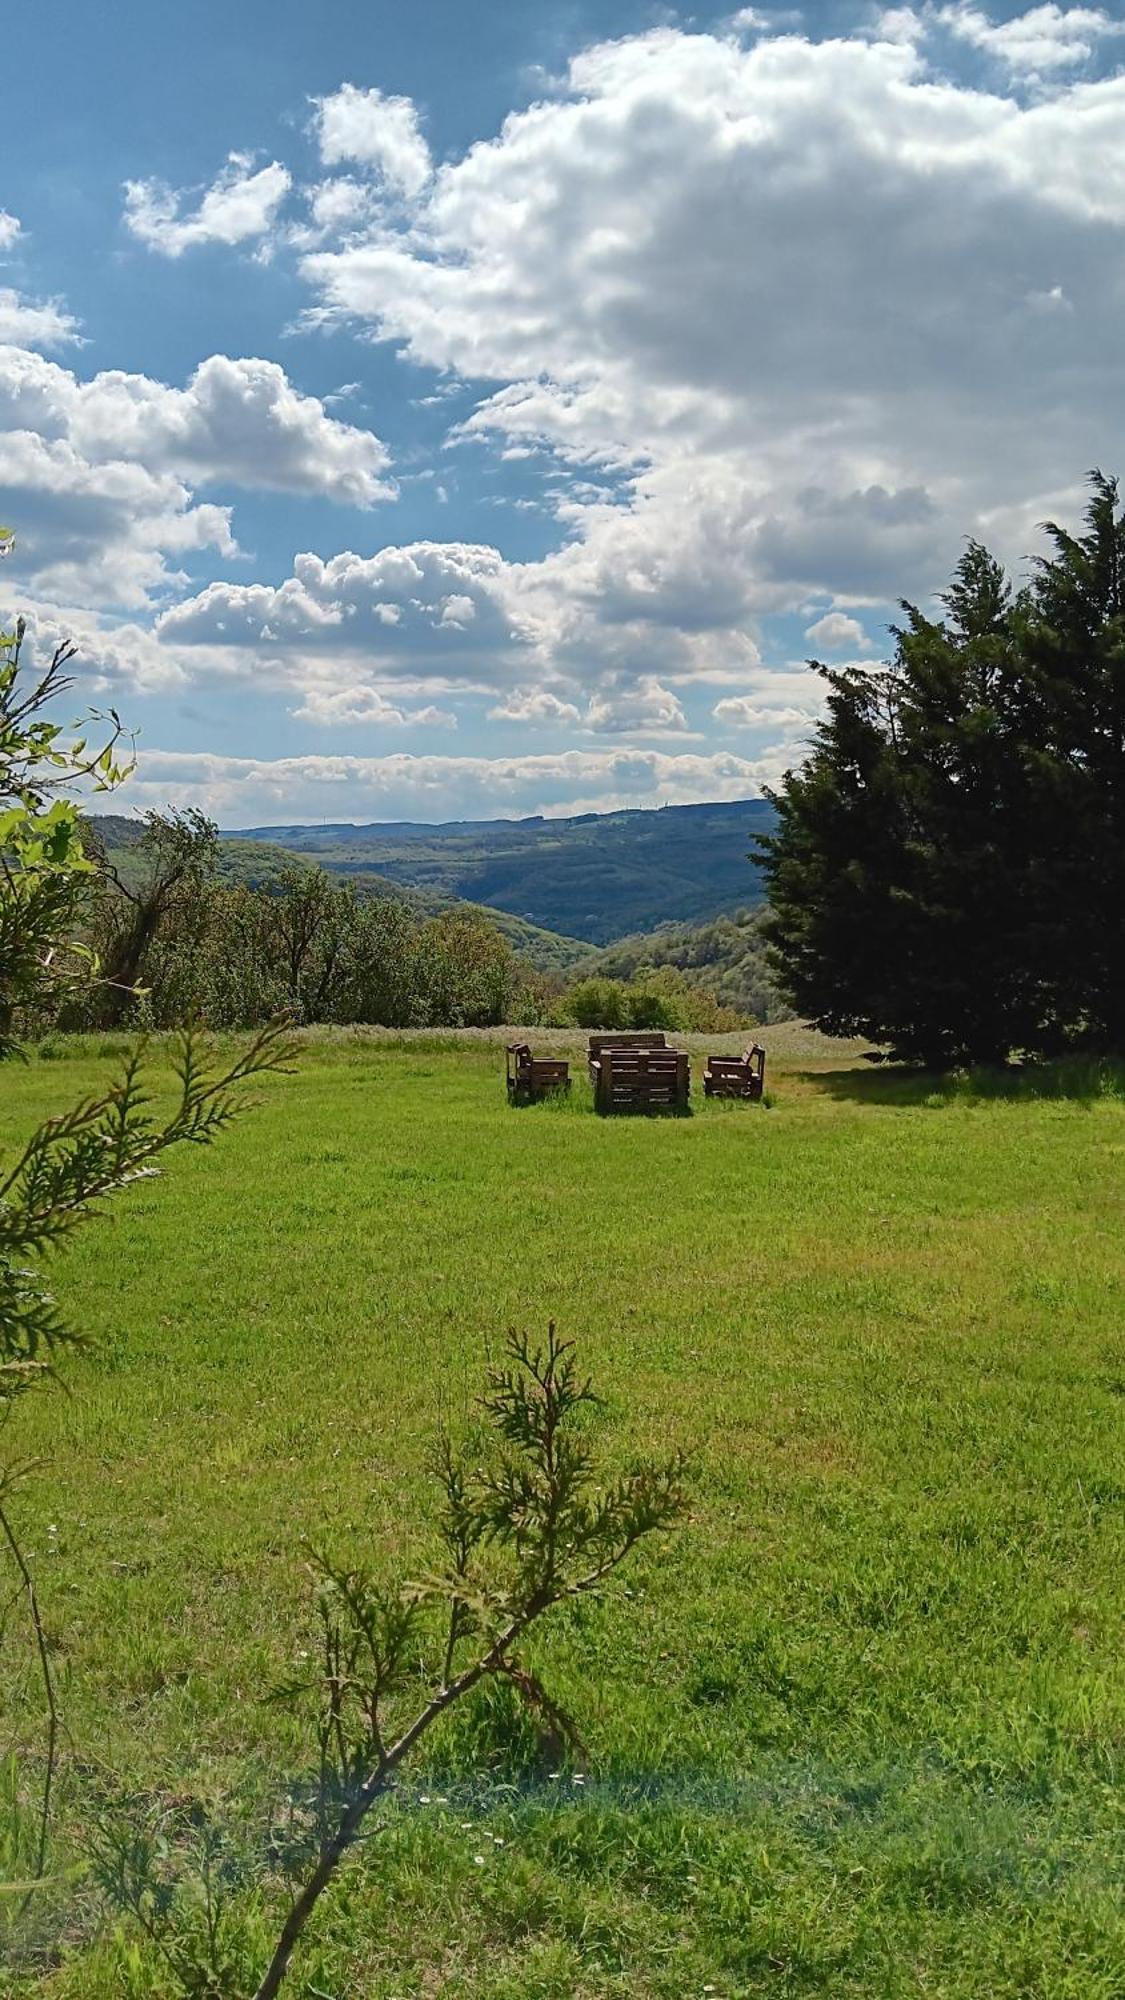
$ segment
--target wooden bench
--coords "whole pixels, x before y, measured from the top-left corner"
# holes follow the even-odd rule
[[[708,1056],[704,1069],[703,1084],[705,1096],[758,1100],[763,1096],[766,1053],[763,1047],[755,1043],[748,1048],[741,1057]]]
[[[567,1061],[534,1057],[528,1044],[514,1044],[507,1047],[507,1090],[509,1101],[514,1104],[524,1104],[539,1101],[551,1091],[570,1089],[569,1065]]]
[[[687,1110],[690,1085],[689,1059],[686,1052],[665,1047],[616,1047],[604,1048],[590,1063],[596,1110],[604,1114],[629,1111],[668,1110]]]

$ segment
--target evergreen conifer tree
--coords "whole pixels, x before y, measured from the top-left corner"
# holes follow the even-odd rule
[[[764,928],[794,1006],[829,1033],[871,1036],[900,1056],[938,1067],[968,1061],[1002,1061],[1013,1051],[1048,1056],[1079,1040],[1119,1049],[1125,1041],[1125,531],[1114,482],[1096,474],[1083,537],[1048,526],[1054,548],[1026,590],[1013,594],[999,565],[978,542],[968,544],[937,620],[906,602],[893,662],[881,670],[818,668],[830,686],[826,713],[807,761],[773,796],[779,829],[760,843],[771,909]]]

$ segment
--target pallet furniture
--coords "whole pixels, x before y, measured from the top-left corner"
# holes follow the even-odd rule
[[[594,1080],[594,1065],[606,1051],[642,1049],[652,1050],[666,1048],[665,1033],[658,1031],[630,1032],[598,1033],[589,1037],[588,1058],[591,1080]]]
[[[686,1052],[666,1047],[616,1047],[603,1048],[590,1062],[596,1111],[605,1114],[622,1112],[659,1110],[682,1111],[687,1110],[690,1086],[689,1058]]]
[[[757,1100],[763,1097],[766,1051],[755,1042],[739,1057],[709,1056],[704,1067],[703,1084],[705,1096]]]
[[[528,1044],[514,1044],[507,1047],[507,1090],[509,1101],[514,1104],[525,1104],[539,1101],[551,1091],[570,1089],[569,1065],[567,1061],[534,1057]]]

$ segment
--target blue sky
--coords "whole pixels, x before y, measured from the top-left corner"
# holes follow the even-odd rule
[[[0,191],[0,514],[19,535],[1,583],[43,652],[64,632],[80,644],[78,699],[116,706],[138,734],[138,769],[121,804],[204,803],[226,826],[280,820],[486,817],[753,795],[799,757],[821,695],[806,659],[878,661],[897,600],[940,591],[967,533],[981,534],[1017,571],[1039,545],[1042,519],[1077,515],[1087,466],[1121,464],[1125,192],[1125,22],[1118,8],[842,7],[681,11],[615,0],[565,6],[268,4],[92,7],[44,0],[6,25],[6,63],[20,90]]]

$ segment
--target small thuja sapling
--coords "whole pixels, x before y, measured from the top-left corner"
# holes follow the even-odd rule
[[[279,1992],[302,1932],[371,1814],[394,1788],[401,1765],[440,1719],[488,1677],[505,1677],[548,1735],[574,1738],[573,1726],[516,1651],[527,1630],[555,1605],[597,1592],[642,1538],[671,1526],[685,1508],[682,1454],[663,1464],[645,1464],[605,1485],[599,1484],[579,1413],[598,1399],[576,1368],[572,1344],[560,1339],[552,1322],[544,1347],[513,1333],[504,1365],[489,1371],[481,1404],[492,1447],[479,1465],[442,1436],[430,1465],[439,1489],[440,1564],[433,1576],[407,1586],[382,1585],[363,1570],[316,1559],[321,1584],[319,1661],[280,1692],[287,1699],[315,1705],[319,1751],[313,1864],[292,1902],[253,2000],[269,2000]]]

